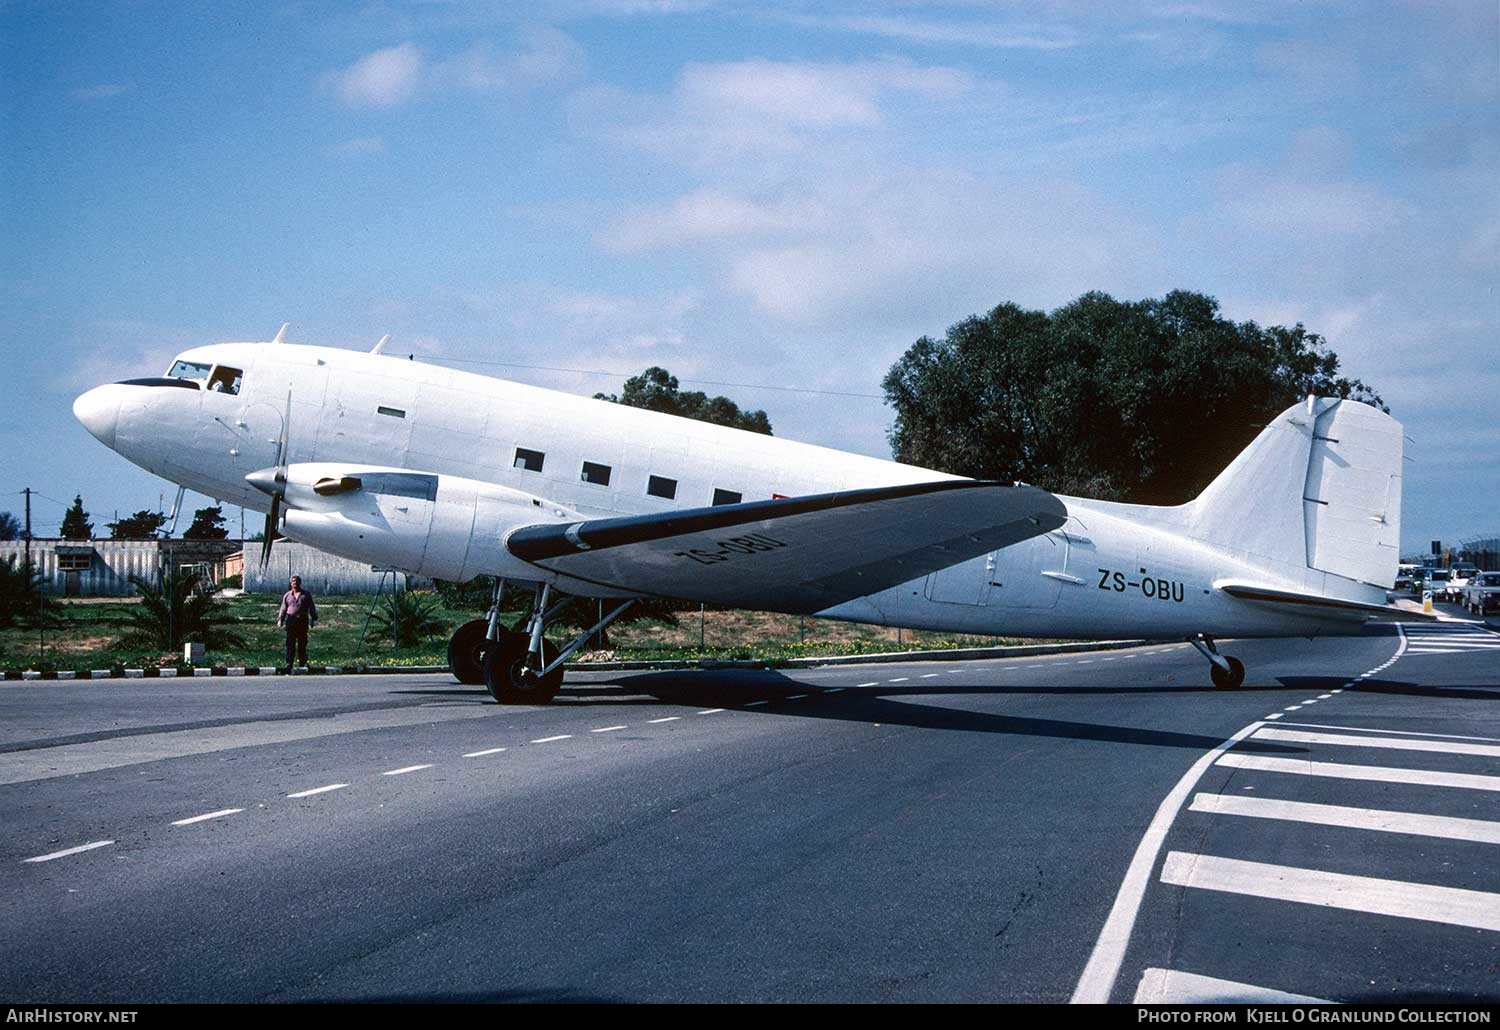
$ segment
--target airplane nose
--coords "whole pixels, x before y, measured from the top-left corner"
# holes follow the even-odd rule
[[[117,388],[113,385],[106,385],[89,390],[74,400],[73,409],[75,416],[92,435],[108,447],[114,449],[119,418],[120,400]]]

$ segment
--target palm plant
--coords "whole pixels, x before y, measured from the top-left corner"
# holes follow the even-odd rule
[[[39,617],[43,618],[49,627],[62,620],[56,609],[38,604],[43,584],[43,576],[33,563],[20,561],[13,556],[0,563],[0,628],[17,625],[35,626]]]
[[[125,616],[126,633],[122,642],[130,646],[154,647],[168,650],[188,641],[201,642],[210,647],[245,647],[246,640],[227,625],[233,621],[216,596],[218,587],[206,581],[196,572],[164,570],[156,584],[136,575],[129,579],[143,601]]]
[[[448,624],[437,615],[442,604],[436,595],[407,590],[394,592],[374,611],[370,619],[373,639],[395,640],[398,647],[414,647],[426,639],[445,633]]]

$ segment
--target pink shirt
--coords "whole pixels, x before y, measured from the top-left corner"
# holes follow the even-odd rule
[[[297,592],[289,590],[283,596],[278,616],[278,621],[283,621],[305,615],[312,621],[316,621],[317,616],[316,607],[311,594],[305,591]]]

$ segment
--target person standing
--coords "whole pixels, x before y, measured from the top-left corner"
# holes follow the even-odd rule
[[[318,618],[316,606],[312,595],[302,589],[300,577],[292,576],[289,583],[289,589],[283,596],[277,619],[277,626],[286,628],[286,656],[288,671],[298,665],[307,667],[307,643],[309,627],[316,625]]]

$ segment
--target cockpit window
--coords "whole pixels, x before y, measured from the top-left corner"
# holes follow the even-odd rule
[[[217,392],[237,395],[240,391],[243,373],[240,369],[220,365],[215,367],[212,374],[208,380],[207,389],[211,392]]]
[[[200,363],[181,360],[177,360],[168,373],[169,378],[204,381],[208,379],[211,369],[209,364]]]

